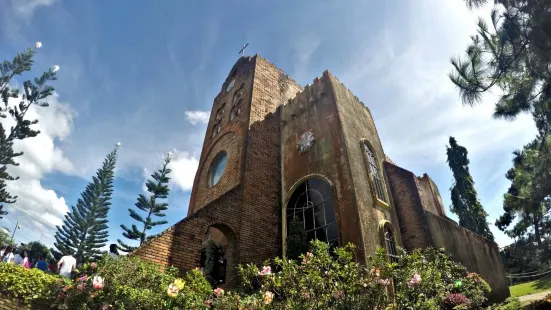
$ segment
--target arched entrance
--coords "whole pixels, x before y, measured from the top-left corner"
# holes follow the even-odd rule
[[[230,287],[234,286],[236,278],[235,259],[236,238],[233,230],[226,225],[221,223],[212,223],[207,226],[202,245],[200,255],[200,266],[208,281],[215,287]]]
[[[311,177],[297,184],[294,189],[287,203],[285,211],[286,227],[286,240],[286,255],[290,258],[295,258],[302,253],[304,253],[310,241],[315,239],[326,242],[332,247],[338,246],[338,230],[335,213],[335,203],[333,199],[333,187],[325,178],[319,177]]]

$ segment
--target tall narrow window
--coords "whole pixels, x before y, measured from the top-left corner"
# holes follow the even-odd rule
[[[387,198],[385,193],[385,189],[383,183],[382,175],[377,161],[373,151],[366,143],[363,143],[363,147],[367,157],[369,168],[369,172],[371,176],[372,180],[374,184],[376,197],[380,200],[386,203],[387,202]]]
[[[338,246],[338,230],[335,217],[334,204],[331,185],[324,180],[319,178],[312,178],[302,183],[295,189],[288,202],[286,210],[287,224],[287,240],[294,237],[289,235],[290,227],[290,223],[300,223],[302,227],[302,231],[306,236],[306,242],[316,239],[329,243],[332,248]]]
[[[397,262],[397,254],[395,240],[393,232],[389,225],[384,225],[383,230],[385,245],[387,253],[389,256],[391,261],[393,262]]]

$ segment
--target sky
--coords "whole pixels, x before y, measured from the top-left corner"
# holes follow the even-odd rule
[[[13,80],[14,87],[55,65],[59,65],[58,80],[52,83],[57,93],[48,99],[50,107],[32,109],[28,115],[39,119],[40,136],[15,143],[15,149],[26,153],[18,159],[20,166],[10,170],[21,179],[9,184],[10,191],[19,196],[17,203],[7,207],[10,214],[0,221],[0,226],[12,230],[18,221],[23,226],[14,237],[19,242],[40,241],[52,246],[56,226],[60,224],[108,153],[120,142],[109,227],[110,243],[122,237],[121,224],[132,224],[128,214],[149,175],[160,167],[166,152],[173,152],[171,188],[167,220],[172,224],[185,217],[212,103],[231,68],[238,58],[241,46],[248,42],[247,55],[261,54],[304,86],[328,68],[371,109],[386,154],[397,164],[419,175],[427,172],[438,186],[450,218],[458,220],[449,210],[452,175],[446,162],[446,146],[450,135],[469,150],[470,168],[481,202],[489,214],[488,221],[500,247],[512,241],[492,224],[502,212],[502,197],[509,185],[504,176],[511,165],[512,151],[521,147],[535,137],[536,131],[530,115],[523,115],[512,122],[492,119],[493,105],[498,92],[487,95],[481,104],[474,107],[463,106],[456,89],[446,75],[451,71],[450,57],[461,56],[475,31],[478,16],[489,18],[489,7],[470,13],[462,0],[371,1],[363,0],[238,1],[54,0],[0,0],[0,60],[11,60],[16,53],[40,41],[43,45],[36,56],[32,74]],[[167,225],[152,232],[161,232]]]

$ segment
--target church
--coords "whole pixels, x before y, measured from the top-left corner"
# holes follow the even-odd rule
[[[308,240],[319,239],[335,247],[353,243],[357,248],[357,260],[365,264],[368,256],[374,254],[378,246],[385,248],[391,257],[399,246],[407,250],[430,247],[444,248],[452,257],[473,272],[478,272],[492,287],[491,300],[501,301],[510,295],[497,244],[460,226],[447,216],[438,188],[428,175],[418,176],[394,163],[386,156],[370,111],[347,87],[327,71],[304,88],[260,55],[250,57],[242,56],[234,65],[214,100],[193,187],[187,216],[136,250],[133,255],[166,266],[175,266],[182,272],[201,266],[201,245],[209,238],[224,248],[224,270],[218,281],[222,287],[234,287],[238,280],[236,268],[239,264],[255,263],[260,265],[267,259],[287,255],[288,234],[291,223],[302,228]]]

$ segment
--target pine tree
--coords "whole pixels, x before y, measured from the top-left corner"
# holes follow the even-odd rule
[[[166,199],[169,193],[169,189],[168,185],[170,178],[167,176],[172,172],[168,167],[171,160],[171,155],[170,151],[164,160],[164,164],[162,168],[151,175],[151,179],[146,182],[147,191],[151,194],[149,198],[142,194],[139,194],[135,206],[140,210],[147,213],[147,217],[145,219],[133,209],[129,209],[130,217],[141,223],[139,228],[134,223],[130,229],[123,224],[121,227],[124,231],[123,236],[131,240],[139,240],[141,246],[145,241],[149,239],[147,235],[147,231],[158,225],[163,225],[168,222],[164,220],[154,221],[152,217],[163,217],[166,215],[162,212],[168,209],[168,203],[158,201],[162,199]],[[137,248],[133,246],[126,244],[120,238],[118,241],[123,252],[130,252]]]
[[[467,47],[465,60],[457,58],[450,60],[455,70],[449,75],[452,82],[458,87],[464,104],[473,105],[481,101],[483,94],[491,91],[497,87],[501,96],[495,104],[494,116],[498,118],[513,119],[522,112],[532,113],[540,136],[545,141],[551,132],[551,62],[551,31],[551,0],[493,0],[495,5],[491,15],[491,26],[483,19],[479,19],[477,35],[472,36],[472,43]],[[489,0],[465,0],[468,7],[472,9],[486,4]]]
[[[493,234],[490,230],[486,217],[488,216],[477,197],[477,193],[474,187],[474,182],[470,174],[468,166],[469,162],[467,149],[465,147],[458,145],[454,137],[449,137],[450,147],[447,146],[447,161],[453,173],[455,181],[453,185],[450,189],[452,202],[451,211],[458,215],[460,225],[489,239],[494,240]]]
[[[6,118],[8,113],[16,123],[11,127],[7,137],[4,124],[0,123],[0,219],[8,212],[3,210],[4,204],[11,204],[16,202],[17,196],[12,196],[6,189],[7,181],[13,181],[18,179],[18,177],[12,177],[7,170],[9,165],[15,166],[19,165],[13,159],[24,154],[20,152],[17,153],[13,151],[13,144],[14,140],[21,140],[37,136],[41,131],[31,129],[31,126],[37,124],[38,120],[31,120],[25,119],[25,115],[31,106],[47,107],[48,103],[41,101],[54,93],[54,88],[48,85],[47,82],[57,80],[56,73],[60,67],[55,66],[42,74],[41,78],[36,78],[32,81],[28,80],[23,83],[24,92],[21,96],[18,89],[10,88],[9,83],[13,78],[31,70],[33,63],[33,57],[42,44],[38,41],[33,49],[29,48],[22,53],[18,53],[11,62],[5,61],[0,64],[0,96],[3,106],[0,106],[0,118]],[[20,100],[18,105],[9,105],[9,98]]]
[[[72,211],[66,214],[64,222],[62,227],[57,226],[55,247],[63,254],[72,253],[80,264],[92,258],[98,257],[101,253],[100,249],[105,245],[108,239],[108,222],[107,217],[111,202],[110,202],[113,189],[114,169],[116,164],[117,154],[120,143],[119,142],[113,151],[108,154],[102,165],[85,189],[77,203],[77,205],[72,207]]]

